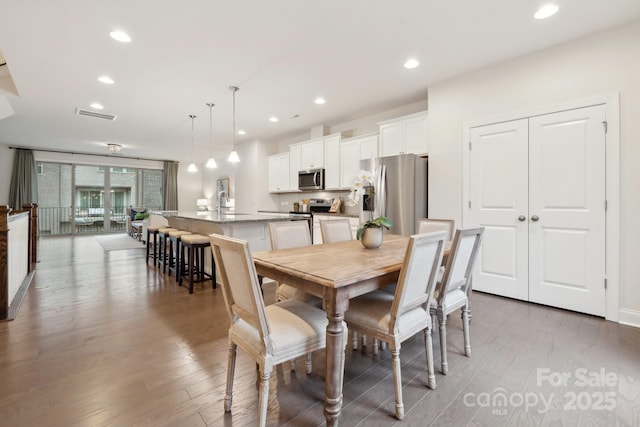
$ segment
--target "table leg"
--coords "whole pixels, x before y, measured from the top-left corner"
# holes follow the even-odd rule
[[[324,412],[327,426],[337,426],[342,407],[343,397],[342,393],[344,373],[346,336],[343,323],[344,315],[348,301],[340,298],[336,289],[331,297],[325,299],[325,309],[327,313],[328,323],[326,331],[326,366],[325,389],[325,397]]]

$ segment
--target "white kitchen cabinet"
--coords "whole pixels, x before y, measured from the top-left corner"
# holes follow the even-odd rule
[[[320,168],[324,167],[324,138],[313,140],[300,144],[300,170]]]
[[[290,190],[289,153],[275,154],[277,155],[268,156],[268,190],[270,193],[285,192]]]
[[[378,135],[368,135],[354,138],[340,142],[340,188],[350,188],[353,178],[357,175],[360,170],[360,161],[367,159],[378,157]]]
[[[298,191],[298,172],[300,169],[300,160],[301,148],[299,144],[290,146],[289,157],[289,187],[291,191]]]
[[[428,153],[427,127],[427,112],[420,112],[390,120],[378,123],[380,134],[380,156],[389,156],[409,153],[418,154],[424,154]]]
[[[332,190],[340,188],[340,144],[341,138],[340,134],[335,134],[324,137],[324,158],[325,180],[325,189]]]

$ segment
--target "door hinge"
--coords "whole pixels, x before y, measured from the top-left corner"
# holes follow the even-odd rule
[[[468,207],[471,208],[471,202],[469,199],[468,203]]]
[[[470,140],[469,142],[469,151],[473,150],[472,149],[472,144]]]
[[[607,280],[605,277],[604,282],[604,288],[607,289]]]
[[[602,123],[604,128],[605,133],[607,133],[608,129],[608,123],[607,121],[603,121]]]
[[[604,210],[607,211],[608,209],[608,202],[605,198],[604,205]]]

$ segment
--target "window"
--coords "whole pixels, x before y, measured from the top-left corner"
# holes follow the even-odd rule
[[[42,163],[36,163],[36,165],[37,175],[42,176],[44,175],[44,167]]]

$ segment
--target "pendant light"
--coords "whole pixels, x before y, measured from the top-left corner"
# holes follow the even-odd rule
[[[212,151],[211,157],[209,159],[206,164],[206,168],[208,168],[212,169],[217,168],[217,165],[214,159],[213,155],[212,124],[212,107],[216,104],[210,103],[205,104],[209,107],[210,111],[210,124],[209,141]]]
[[[196,173],[198,170],[193,160],[194,137],[194,119],[197,117],[194,115],[189,115],[189,118],[191,118],[192,125],[191,134],[191,158],[192,160],[187,169],[187,172],[194,173]]]
[[[235,163],[240,162],[240,159],[236,150],[235,149],[236,127],[236,115],[235,100],[236,92],[240,89],[234,85],[229,87],[233,94],[233,145],[232,150],[228,158],[228,162]]]

